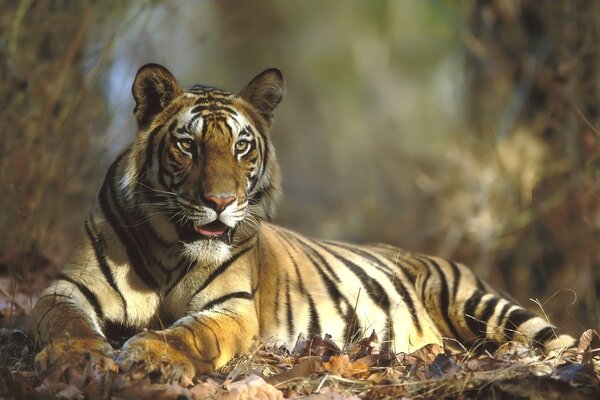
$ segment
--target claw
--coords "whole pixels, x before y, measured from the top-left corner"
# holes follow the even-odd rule
[[[154,332],[145,332],[133,337],[125,343],[116,361],[119,366],[121,371],[128,372],[139,369],[143,370],[145,374],[153,372],[160,371],[163,377],[171,381],[176,381],[185,386],[193,385],[192,381],[195,376],[196,370],[190,359],[190,355],[184,353],[179,349],[174,347],[161,335]]]

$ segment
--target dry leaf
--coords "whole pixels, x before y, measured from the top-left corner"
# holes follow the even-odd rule
[[[577,349],[577,352],[581,354],[581,363],[588,363],[592,360],[595,355],[600,354],[600,335],[596,331],[592,329],[588,329],[581,335]]]
[[[241,380],[225,385],[225,389],[229,392],[219,398],[223,400],[278,400],[283,399],[283,394],[278,390],[260,377],[255,375],[251,375]]]
[[[328,387],[324,387],[319,393],[313,394],[303,397],[302,396],[303,400],[360,400],[360,398],[356,396],[343,396],[339,393]]]
[[[428,344],[413,352],[408,355],[407,358],[409,360],[413,358],[424,363],[429,364],[433,362],[438,354],[444,354],[444,348],[438,344]]]
[[[299,333],[297,340],[291,353],[291,354],[295,356],[299,356],[304,353],[307,346],[308,346],[309,340],[306,339],[303,333]]]
[[[473,372],[484,372],[506,367],[508,365],[506,362],[486,356],[475,358],[469,359],[466,364],[467,369]]]
[[[378,344],[379,341],[375,330],[373,330],[370,336],[361,340],[348,352],[352,359],[356,359],[361,358],[365,356],[377,353],[379,349]]]
[[[332,356],[329,361],[323,363],[323,367],[327,370],[336,375],[349,378],[350,377],[368,372],[369,368],[367,364],[360,362],[356,361],[352,362],[347,354],[339,356]]]
[[[556,366],[552,374],[553,377],[569,383],[578,383],[582,384],[591,383],[597,378],[592,364],[578,364],[569,362],[564,364]]]
[[[315,356],[300,358],[297,364],[291,369],[280,374],[269,377],[266,381],[270,384],[277,387],[281,387],[282,384],[289,381],[300,378],[306,378],[316,373],[323,372],[323,362],[321,357]]]
[[[438,378],[450,375],[454,375],[458,369],[457,365],[454,359],[444,353],[439,353],[441,354],[437,354],[433,362],[429,366],[429,376],[431,377]]]

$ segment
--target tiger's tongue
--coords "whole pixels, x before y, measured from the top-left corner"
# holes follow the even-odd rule
[[[199,226],[195,226],[196,232],[202,235],[209,236],[219,236],[225,233],[227,226],[218,220],[211,223],[205,225]]]

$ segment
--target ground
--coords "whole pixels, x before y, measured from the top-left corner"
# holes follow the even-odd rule
[[[91,399],[111,398],[192,399],[275,399],[299,397],[314,399],[400,398],[413,399],[467,399],[482,398],[505,399],[583,399],[600,398],[600,336],[595,330],[588,330],[581,335],[578,348],[545,355],[539,350],[517,343],[507,343],[494,350],[487,346],[462,347],[450,341],[445,346],[429,345],[409,354],[380,351],[376,333],[341,350],[331,336],[299,337],[293,349],[258,343],[250,354],[232,361],[220,371],[191,381],[173,382],[164,377],[170,366],[164,363],[159,371],[148,372],[143,364],[125,374],[109,366],[97,367],[86,361],[74,365],[67,361],[45,374],[33,372],[34,341],[28,333],[31,305],[40,289],[47,282],[52,266],[44,257],[34,257],[38,267],[35,278],[8,273],[8,267],[0,270],[0,324],[0,397],[30,399],[64,398]],[[13,263],[5,258],[23,257],[13,255],[0,259],[0,267]]]

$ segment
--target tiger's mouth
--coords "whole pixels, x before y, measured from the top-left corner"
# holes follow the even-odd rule
[[[208,224],[202,225],[194,225],[194,228],[199,235],[210,237],[217,237],[222,235],[228,230],[228,226],[218,220],[216,220]]]
[[[186,222],[180,229],[180,237],[185,242],[192,242],[200,240],[218,240],[231,245],[234,229],[226,225],[222,221],[216,220],[210,223],[202,225],[195,224],[192,222]]]

